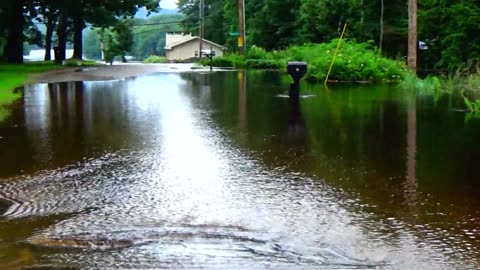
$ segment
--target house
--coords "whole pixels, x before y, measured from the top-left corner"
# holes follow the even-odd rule
[[[197,36],[192,36],[191,34],[177,33],[166,33],[166,42],[165,51],[166,57],[169,62],[180,61],[187,61],[190,59],[199,57],[200,42],[200,38]],[[203,39],[202,50],[203,54],[214,52],[216,56],[223,56],[223,52],[225,47],[208,40]]]

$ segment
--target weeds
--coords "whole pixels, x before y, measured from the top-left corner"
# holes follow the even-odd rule
[[[167,63],[167,61],[166,57],[156,56],[157,55],[152,55],[147,58],[143,60],[143,63]]]
[[[332,40],[331,42],[320,44],[307,44],[300,46],[293,46],[281,51],[276,51],[268,52],[261,47],[252,46],[245,57],[233,54],[222,57],[213,58],[213,66],[242,68],[265,69],[284,69],[288,61],[302,61],[307,62],[308,68],[306,79],[312,81],[324,81],[328,68],[333,56],[338,40]],[[370,43],[357,43],[347,40],[343,43],[332,69],[331,79],[341,81],[402,81],[407,73],[405,65],[398,61],[379,56]]]

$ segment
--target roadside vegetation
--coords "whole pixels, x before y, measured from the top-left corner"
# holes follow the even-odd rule
[[[153,55],[152,55],[143,60],[143,63],[149,64],[154,63],[167,63],[167,61],[166,57],[159,56]]]
[[[30,75],[31,74],[44,72],[50,70],[60,68],[52,62],[40,62],[42,63],[14,64],[0,64],[0,122],[8,115],[8,111],[4,106],[11,104],[17,100],[21,97],[22,93],[14,90],[19,87],[20,87],[26,83]]]
[[[452,75],[447,74],[437,75],[430,75],[425,78],[418,78],[414,73],[407,73],[404,80],[399,85],[406,90],[415,90],[417,94],[422,96],[427,95],[432,96],[436,105],[443,97],[448,96],[448,100],[461,100],[460,107],[450,108],[459,111],[466,111],[467,114],[465,119],[480,118],[480,68],[475,68],[477,69],[467,71],[464,69],[460,69]]]
[[[90,66],[97,65],[97,62],[87,61],[67,60],[65,66],[57,65],[52,61],[36,62],[21,64],[0,64],[0,121],[4,119],[8,115],[8,111],[5,107],[11,104],[20,98],[22,94],[21,92],[15,90],[15,89],[24,85],[32,75],[52,70],[63,68],[66,66],[75,66],[79,65],[86,66]]]
[[[217,57],[213,59],[213,66],[222,67],[248,68],[257,69],[284,69],[289,61],[304,61],[308,63],[307,79],[313,81],[323,81],[326,76],[336,48],[338,43],[338,38],[327,43],[317,44],[296,45],[283,50],[267,52],[265,49],[255,46],[250,49],[245,57],[236,54],[232,54],[221,57]],[[381,56],[371,43],[356,43],[345,39],[333,65],[331,74],[328,79],[339,81],[365,81],[372,82],[391,81],[400,82],[407,74],[406,66],[400,61],[390,59]],[[209,65],[209,59],[203,59],[202,64]]]

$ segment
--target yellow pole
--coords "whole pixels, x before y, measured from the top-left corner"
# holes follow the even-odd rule
[[[327,82],[332,69],[333,65],[335,61],[343,39],[343,37],[345,33],[347,26],[347,24],[345,24],[342,32],[336,49],[333,56],[332,61],[329,68],[327,75],[324,82],[324,86],[327,87]]]

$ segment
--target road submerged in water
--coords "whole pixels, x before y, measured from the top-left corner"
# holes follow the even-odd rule
[[[241,83],[236,82],[238,114],[233,129],[227,129],[217,120],[224,107],[216,106],[214,101],[229,98],[216,96],[223,86],[243,77],[232,72],[190,73],[158,73],[125,80],[32,85],[25,89],[24,108],[0,129],[2,160],[7,166],[0,171],[0,265],[7,269],[63,269],[67,267],[81,269],[308,269],[475,269],[478,257],[475,248],[453,233],[424,224],[413,224],[394,216],[384,217],[375,213],[374,206],[329,183],[325,177],[286,166],[290,161],[274,163],[265,151],[265,156],[237,142],[264,140],[261,132],[248,128],[246,114],[250,114],[246,96]],[[298,135],[303,127],[293,126],[287,119],[276,119],[290,125],[286,136],[294,139],[279,142],[298,149]],[[272,94],[268,102],[286,103],[283,99]],[[301,159],[296,152],[291,152],[292,159]],[[261,87],[274,87],[266,80]],[[227,82],[218,87],[217,81]]]

